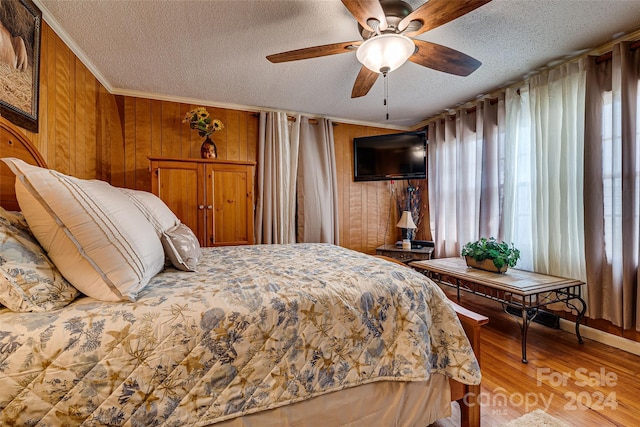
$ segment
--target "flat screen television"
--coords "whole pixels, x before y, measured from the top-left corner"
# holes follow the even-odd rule
[[[415,131],[402,133],[354,138],[354,181],[400,180],[407,179],[426,179],[426,150],[427,140],[425,131]]]

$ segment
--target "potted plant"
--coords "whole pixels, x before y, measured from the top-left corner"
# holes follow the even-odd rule
[[[465,244],[462,249],[461,255],[465,257],[468,266],[481,269],[500,273],[504,273],[508,267],[514,267],[520,257],[520,251],[514,247],[513,243],[499,242],[494,237],[486,238],[484,237],[479,240]]]

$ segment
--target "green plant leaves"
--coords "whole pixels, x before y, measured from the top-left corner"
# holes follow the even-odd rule
[[[520,251],[514,247],[513,243],[499,242],[494,237],[486,238],[484,237],[477,241],[468,243],[463,246],[461,256],[468,256],[478,261],[482,261],[490,258],[498,269],[502,268],[505,264],[514,268],[520,256]]]

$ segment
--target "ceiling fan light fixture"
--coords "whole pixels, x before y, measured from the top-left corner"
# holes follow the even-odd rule
[[[408,58],[414,54],[415,50],[415,43],[409,38],[399,34],[382,34],[370,38],[361,44],[358,48],[356,55],[359,62],[372,71],[379,73],[384,73],[392,71],[398,68],[406,62]]]

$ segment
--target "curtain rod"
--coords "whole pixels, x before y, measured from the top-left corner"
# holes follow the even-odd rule
[[[308,119],[309,124],[317,125],[319,123],[317,119],[311,118]],[[296,122],[296,117],[294,116],[287,115],[287,120],[290,121]]]
[[[308,120],[309,124],[316,125],[319,123],[318,119],[314,118],[309,118]],[[296,121],[296,117],[291,115],[287,115],[287,120],[295,122]],[[339,123],[335,122],[336,121],[331,121],[332,126],[339,126]],[[257,117],[259,117],[259,113],[252,113],[252,116]]]
[[[631,50],[640,48],[640,28],[628,34],[625,34],[605,44],[581,54],[570,58],[563,62],[551,67],[543,67],[530,76],[516,83],[502,87],[490,93],[480,96],[474,101],[469,101],[458,105],[423,120],[414,128],[425,128],[430,123],[435,121],[442,120],[451,115],[448,110],[459,109],[465,104],[476,101],[482,98],[497,98],[509,88],[516,88],[524,83],[532,77],[550,69],[554,69],[563,65],[575,62],[586,57],[599,55],[596,61],[606,61],[612,54],[613,45],[625,41],[632,41]]]
[[[628,34],[623,35],[599,47],[590,50],[586,52],[567,59],[567,60],[550,67],[543,67],[534,74],[523,80],[511,85],[503,87],[486,96],[495,96],[509,88],[515,88],[528,80],[532,77],[539,74],[544,71],[557,68],[566,64],[573,63],[586,57],[599,55],[601,57],[612,54],[613,46],[624,41],[633,41],[632,48],[640,46],[640,29],[639,29]]]
[[[611,59],[612,57],[612,51],[603,54],[597,57],[595,61],[598,64],[605,62]],[[630,45],[630,50],[634,50],[640,48],[640,40],[637,40]]]

